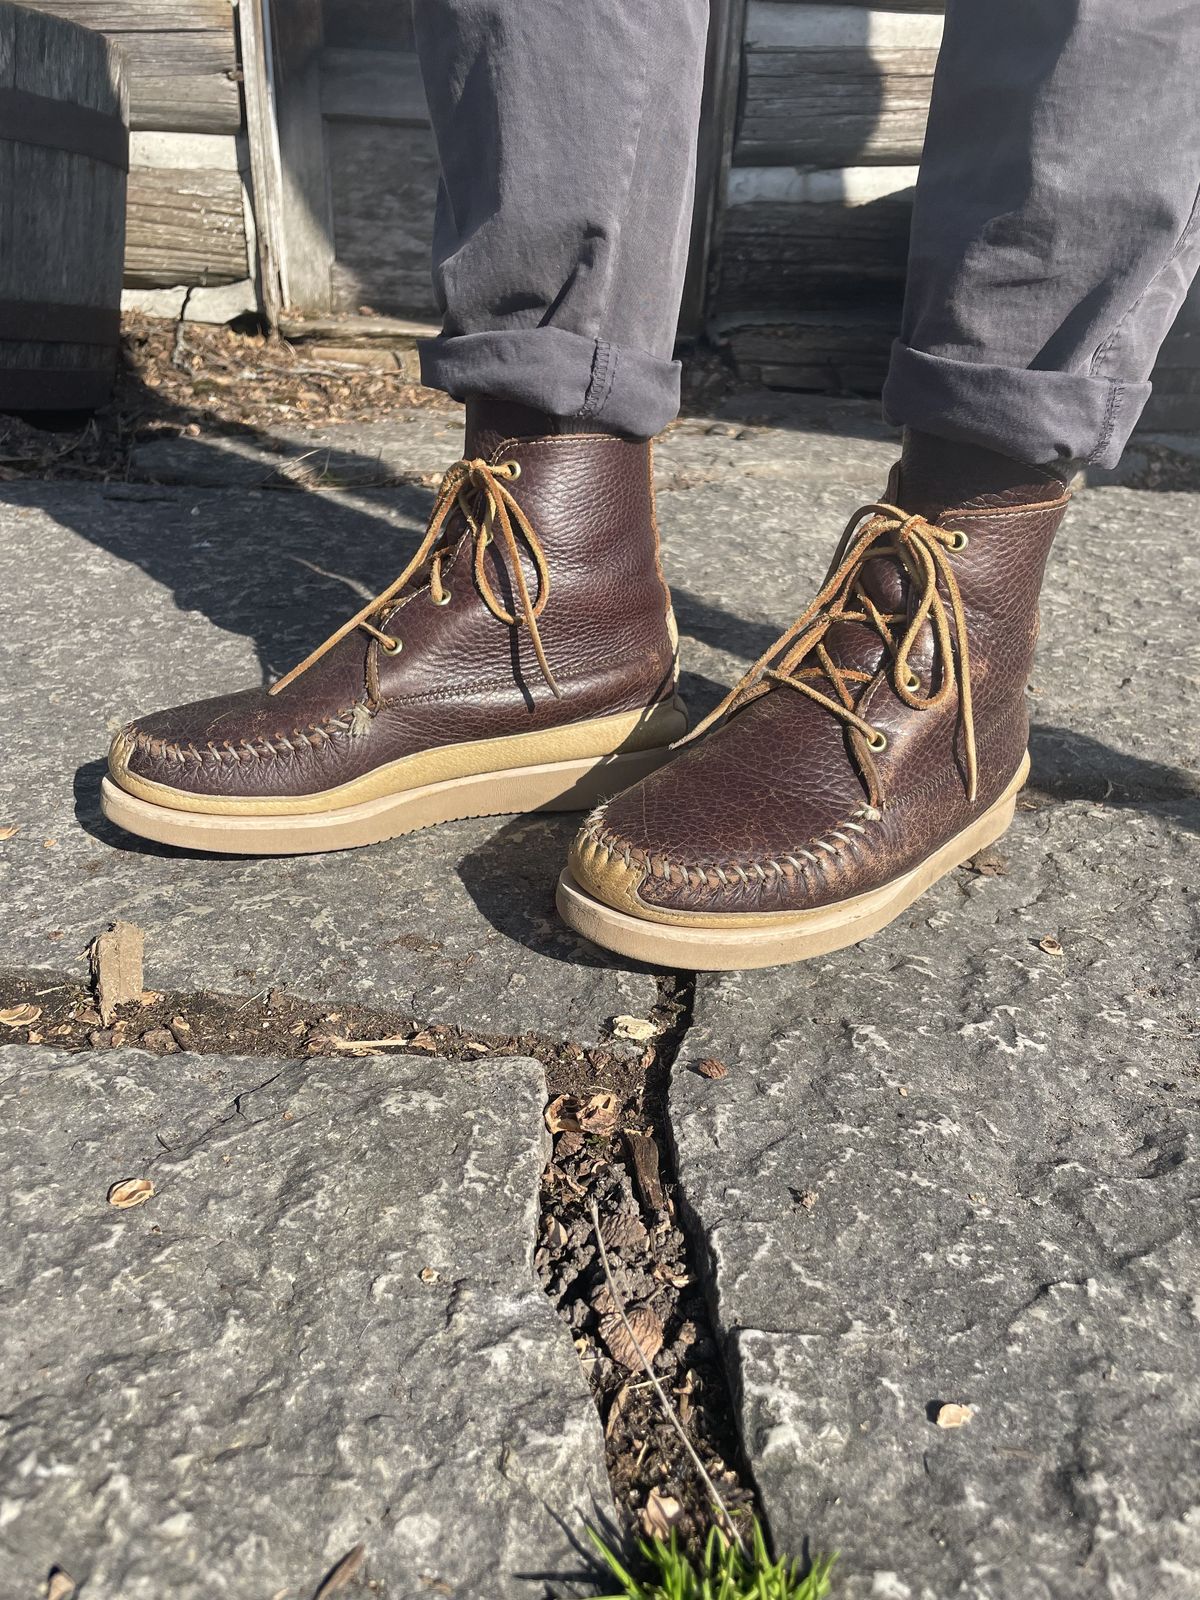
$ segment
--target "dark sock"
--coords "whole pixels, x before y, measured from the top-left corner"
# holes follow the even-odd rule
[[[466,442],[464,452],[468,458],[481,457],[488,459],[505,440],[542,438],[549,436],[588,434],[626,438],[630,437],[589,418],[556,416],[516,402],[480,395],[466,399]]]
[[[1066,465],[1031,466],[977,445],[959,444],[911,429],[905,432],[899,471],[898,500],[902,509],[936,520],[945,510],[996,505],[1036,504],[1061,499],[1072,470]]]

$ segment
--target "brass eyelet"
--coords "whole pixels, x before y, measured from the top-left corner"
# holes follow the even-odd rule
[[[964,532],[960,530],[954,530],[948,547],[951,551],[956,553],[966,549],[969,543],[969,536]]]
[[[880,753],[887,749],[888,745],[887,735],[878,730],[873,730],[871,734],[867,736],[866,741],[869,749],[874,753]]]
[[[386,642],[381,640],[382,647],[390,656],[399,653],[402,648],[402,641],[398,637]]]
[[[521,466],[519,462],[515,460],[511,460],[503,463],[501,470],[513,481],[517,480],[521,474]]]
[[[913,693],[920,689],[921,681],[916,673],[910,671],[907,676],[904,682],[904,687],[908,692]]]
[[[444,589],[440,598],[434,600],[434,604],[438,606],[445,606],[451,603],[452,595],[451,589]]]

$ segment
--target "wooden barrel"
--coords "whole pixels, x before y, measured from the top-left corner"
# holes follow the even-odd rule
[[[121,57],[103,34],[20,5],[0,5],[0,410],[68,410],[102,406],[111,394],[119,335],[128,158],[128,106]]]

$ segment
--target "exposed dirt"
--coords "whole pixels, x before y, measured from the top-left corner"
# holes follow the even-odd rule
[[[449,1025],[423,1026],[401,1012],[306,1002],[278,988],[246,996],[149,992],[119,1008],[110,1027],[103,1026],[92,989],[78,980],[27,970],[0,976],[0,1045],[28,1043],[91,1053],[126,1045],[161,1054],[184,1052],[281,1057],[414,1054],[456,1059],[481,1055],[532,1055],[545,1065],[553,1156],[543,1176],[536,1266],[543,1285],[571,1331],[605,1431],[607,1464],[615,1498],[631,1532],[644,1532],[651,1492],[690,1546],[700,1540],[712,1519],[708,1495],[635,1357],[622,1338],[604,1276],[590,1213],[595,1200],[618,1294],[649,1344],[662,1340],[651,1361],[704,1465],[731,1510],[753,1507],[753,1491],[742,1461],[726,1384],[704,1298],[678,1213],[665,1120],[665,1094],[671,1063],[690,1018],[690,993],[684,980],[664,979],[646,1040],[625,1039],[615,1018],[612,1049],[551,1043],[537,1036],[469,1035]]]

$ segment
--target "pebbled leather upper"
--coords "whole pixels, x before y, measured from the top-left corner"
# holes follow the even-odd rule
[[[512,489],[541,542],[550,576],[549,598],[539,621],[541,639],[562,695],[556,699],[539,671],[526,627],[500,622],[482,601],[473,572],[474,540],[460,511],[451,513],[443,543],[442,580],[451,595],[448,604],[435,605],[427,578],[419,573],[375,623],[403,646],[395,655],[361,629],[349,634],[277,695],[256,687],[139,717],[114,739],[109,768],[118,784],[126,773],[199,796],[297,796],[321,792],[404,756],[441,745],[540,730],[654,704],[673,693],[676,667],[667,591],[659,560],[648,444],[600,434],[503,439],[493,426],[488,460],[519,462],[521,472]],[[494,545],[484,555],[493,589],[515,615],[510,572]],[[532,559],[522,546],[521,564],[531,591],[538,583]]]
[[[843,721],[787,684],[771,684],[675,759],[591,815],[572,848],[571,871],[582,887],[605,902],[650,917],[754,915],[805,910],[864,893],[906,873],[969,825],[1001,795],[1019,770],[1029,737],[1025,694],[1038,628],[1037,599],[1049,550],[1069,498],[1059,482],[1039,474],[1040,482],[984,493],[935,517],[939,526],[968,534],[967,548],[948,556],[966,613],[978,770],[977,794],[970,799],[959,691],[937,708],[913,708],[896,693],[894,662],[880,633],[862,622],[838,622],[823,639],[834,663],[870,676],[858,689],[853,710],[888,740],[886,750],[869,756]],[[862,567],[861,582],[881,611],[904,611],[914,605],[913,586],[899,561],[880,556]],[[925,623],[909,661],[925,684],[938,669],[933,629]],[[885,497],[891,502],[904,493],[898,468]]]

